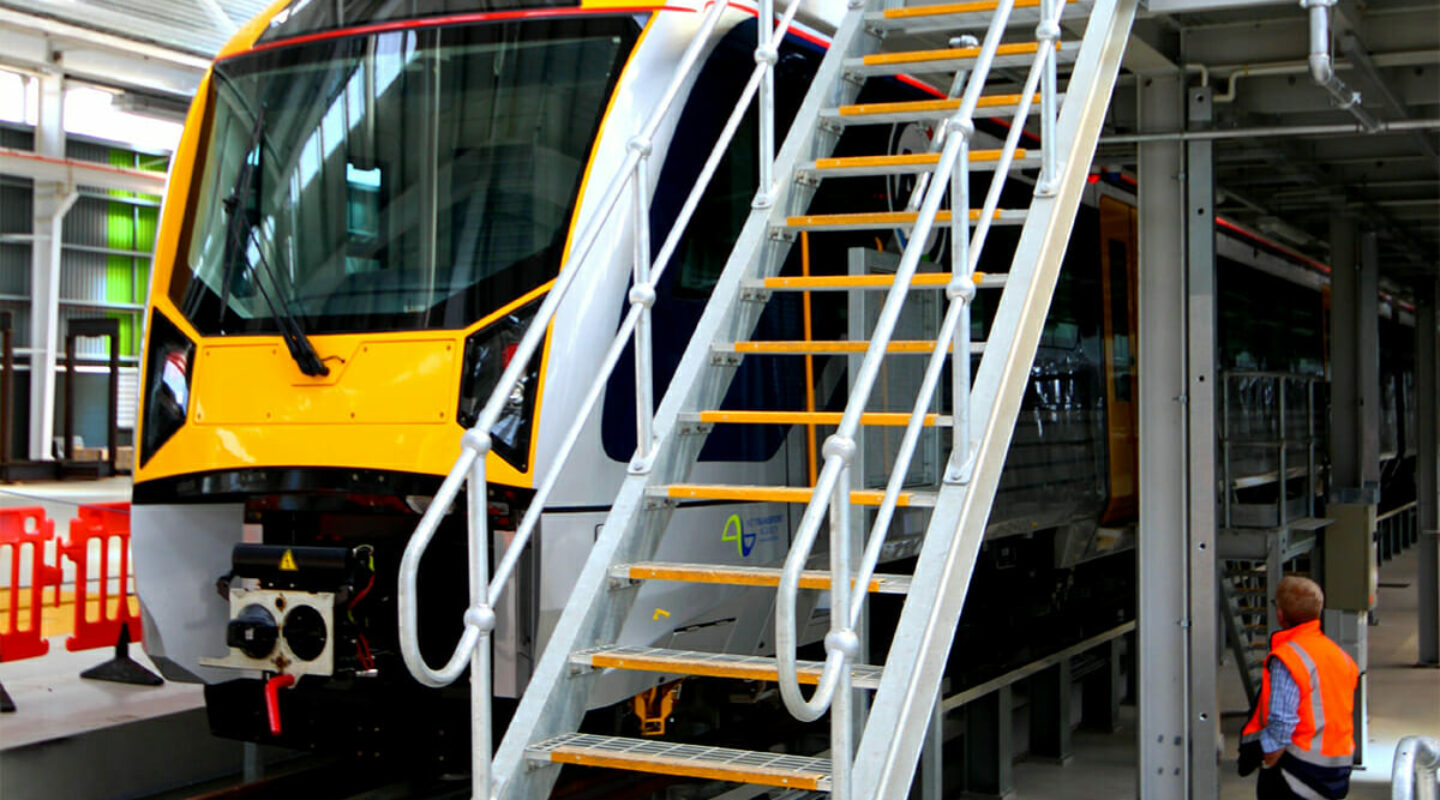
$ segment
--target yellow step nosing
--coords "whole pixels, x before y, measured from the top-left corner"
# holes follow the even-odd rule
[[[761,283],[762,288],[771,290],[792,289],[808,290],[819,289],[881,288],[893,286],[895,276],[886,274],[866,274],[862,275],[779,276],[767,277]],[[911,287],[946,287],[953,278],[952,273],[947,272],[915,273],[911,282]],[[974,282],[979,285],[986,279],[987,273],[977,271],[972,273]]]
[[[857,116],[869,114],[879,114],[955,110],[961,106],[964,98],[947,98],[930,100],[842,105],[838,109],[840,116]],[[1011,94],[982,96],[977,103],[976,109],[1018,105],[1021,99],[1021,94]],[[1033,102],[1038,103],[1041,97],[1037,93]]]
[[[771,424],[794,425],[810,424],[821,425],[838,425],[844,412],[794,412],[778,411],[706,410],[699,412],[699,421],[703,423],[720,424]],[[860,424],[870,426],[884,426],[899,427],[908,425],[911,414],[904,412],[868,412],[861,415]],[[930,413],[925,415],[922,424],[926,426],[935,426],[940,414]]]
[[[827,170],[866,167],[889,167],[938,164],[941,153],[916,153],[867,156],[834,157],[817,159],[814,166],[818,170]],[[999,161],[1004,151],[1000,149],[980,149],[969,152],[969,160],[973,162],[988,162]],[[1026,150],[1017,148],[1014,157],[1022,159],[1028,154]]]
[[[886,66],[926,62],[977,58],[981,53],[982,47],[971,47],[938,49],[869,54],[862,57],[862,63],[866,66]],[[1038,52],[1039,42],[1016,42],[997,46],[995,54],[997,56],[1026,55]],[[1056,42],[1056,50],[1060,50],[1060,42]]]
[[[772,664],[756,663],[739,664],[638,655],[621,655],[609,653],[595,653],[588,655],[591,667],[672,673],[698,677],[776,682],[778,678],[778,668]],[[797,678],[800,683],[813,685],[818,683],[821,671],[817,665],[797,665]]]
[[[596,752],[588,748],[572,746],[562,746],[550,751],[552,762],[563,763],[740,783],[768,785],[814,791],[818,789],[825,775],[817,772],[767,770],[763,768],[732,764],[703,766],[691,762],[664,756],[622,756],[607,752]]]
[[[773,354],[862,353],[868,350],[870,342],[862,341],[837,340],[825,341],[798,341],[744,341],[734,343],[734,352],[750,354]],[[927,340],[892,340],[886,347],[886,353],[932,353],[937,343]],[[953,345],[947,344],[947,350],[953,349]]]
[[[690,484],[675,484],[665,487],[667,496],[674,499],[702,499],[731,500],[747,502],[809,503],[814,490],[810,487],[754,486]],[[852,505],[879,505],[883,499],[884,490],[851,490],[850,501]],[[908,507],[911,503],[913,492],[900,492],[897,498],[897,507]]]
[[[918,218],[918,212],[870,212],[796,216],[787,218],[786,224],[791,227],[804,226],[879,225],[903,225],[915,223]],[[952,222],[952,214],[950,210],[938,210],[935,217],[935,223]],[[980,219],[983,209],[971,208],[968,215],[970,221],[974,222]],[[1005,210],[996,208],[992,216],[996,220],[1001,219]]]
[[[900,19],[922,18],[930,16],[946,16],[954,14],[976,13],[995,10],[998,6],[997,0],[981,0],[977,2],[954,3],[886,9],[882,14],[886,20]],[[1015,0],[1014,8],[1031,8],[1040,6],[1040,0]],[[1064,0],[1068,4],[1074,3],[1078,0]]]
[[[642,565],[630,567],[626,575],[633,580],[659,580],[768,588],[778,587],[781,573],[777,568],[772,572],[757,572],[720,568],[701,569],[696,567]],[[822,571],[803,571],[797,585],[802,589],[829,590],[832,584],[829,574]],[[886,578],[873,577],[867,589],[873,593],[879,593]]]

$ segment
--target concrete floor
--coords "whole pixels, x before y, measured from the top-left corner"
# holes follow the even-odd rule
[[[1416,734],[1440,737],[1440,670],[1417,667],[1417,549],[1413,547],[1381,568],[1376,624],[1370,628],[1370,727],[1363,768],[1354,772],[1350,797],[1356,800],[1381,800],[1389,797],[1389,778],[1396,743],[1402,736]],[[1074,738],[1075,759],[1065,766],[1024,761],[1015,766],[1016,800],[1106,800],[1135,797],[1135,707],[1122,707],[1122,731],[1113,735],[1077,731]],[[1254,796],[1254,778],[1239,778],[1234,765],[1239,730],[1244,722],[1245,706],[1237,672],[1228,662],[1221,671],[1223,724],[1228,758],[1221,766],[1220,800],[1245,800]]]

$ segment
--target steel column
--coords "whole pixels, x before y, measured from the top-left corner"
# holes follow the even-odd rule
[[[1139,230],[1138,319],[1141,345],[1138,349],[1139,423],[1138,631],[1139,649],[1146,658],[1137,658],[1139,717],[1138,748],[1140,798],[1189,798],[1189,776],[1186,667],[1188,658],[1187,617],[1184,589],[1188,578],[1185,539],[1176,533],[1185,518],[1186,492],[1184,331],[1175,321],[1184,317],[1183,247],[1184,201],[1180,142],[1153,142],[1139,145]],[[1184,118],[1183,75],[1173,74],[1142,77],[1138,89],[1138,112],[1142,130],[1163,131],[1179,129]]]
[[[1219,786],[1218,764],[1220,752],[1217,643],[1220,639],[1215,554],[1217,494],[1216,489],[1216,332],[1214,215],[1213,200],[1213,142],[1195,141],[1187,144],[1186,306],[1186,380],[1188,440],[1186,446],[1188,509],[1187,559],[1189,570],[1188,613],[1189,658],[1188,675],[1191,781],[1193,798],[1216,798]],[[1188,91],[1187,114],[1190,128],[1209,128],[1211,118],[1211,89],[1203,87]]]
[[[1440,431],[1437,418],[1437,310],[1440,282],[1433,278],[1416,285],[1416,312],[1416,427],[1419,449],[1417,464],[1417,510],[1420,539],[1418,581],[1418,635],[1420,663],[1430,665],[1440,664],[1440,578],[1440,540],[1437,531],[1440,527],[1440,465],[1437,461],[1437,435]]]
[[[1368,519],[1374,520],[1373,507],[1379,502],[1379,447],[1378,242],[1375,232],[1360,234],[1356,218],[1337,212],[1331,219],[1332,282],[1330,351],[1332,396],[1331,445],[1332,480],[1330,501],[1337,506],[1372,506]],[[1373,559],[1373,525],[1364,524],[1346,534],[1338,525],[1326,532],[1327,543],[1342,535],[1364,536],[1364,558],[1327,559],[1327,606],[1324,625],[1327,634],[1355,659],[1362,675],[1355,698],[1356,763],[1362,761],[1366,743],[1368,697],[1366,676],[1367,664],[1365,619],[1369,592],[1354,588],[1370,584]],[[1343,586],[1347,600],[1336,595]]]
[[[73,187],[61,183],[36,181],[34,185],[31,285],[31,364],[29,457],[36,460],[49,459],[54,433],[56,373],[59,345],[59,291],[63,218],[75,198]],[[64,159],[63,97],[64,81],[58,73],[38,76],[39,113],[35,133],[35,153],[48,158]]]

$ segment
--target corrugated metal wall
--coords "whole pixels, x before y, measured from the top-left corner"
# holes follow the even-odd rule
[[[81,186],[80,195],[68,213],[63,226],[59,294],[60,359],[63,369],[63,339],[69,320],[79,318],[116,318],[121,320],[122,369],[120,423],[122,429],[133,429],[138,386],[137,364],[143,329],[143,309],[158,218],[159,199]],[[16,349],[30,348],[30,282],[33,222],[31,181],[0,174],[0,312],[11,312]],[[71,158],[119,166],[163,169],[163,157],[136,154],[101,143],[73,138],[67,141],[66,154]],[[0,146],[32,150],[33,134],[27,129],[0,123]],[[109,344],[104,339],[78,339],[76,352],[82,363],[108,360]],[[99,398],[80,397],[81,403],[104,402],[103,391]],[[17,401],[23,406],[29,399],[20,396]]]

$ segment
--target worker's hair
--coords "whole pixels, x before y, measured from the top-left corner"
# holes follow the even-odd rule
[[[1324,593],[1320,586],[1314,581],[1308,578],[1293,576],[1283,578],[1276,587],[1276,601],[1279,608],[1285,614],[1287,624],[1296,625],[1318,619],[1321,615],[1324,604]]]

